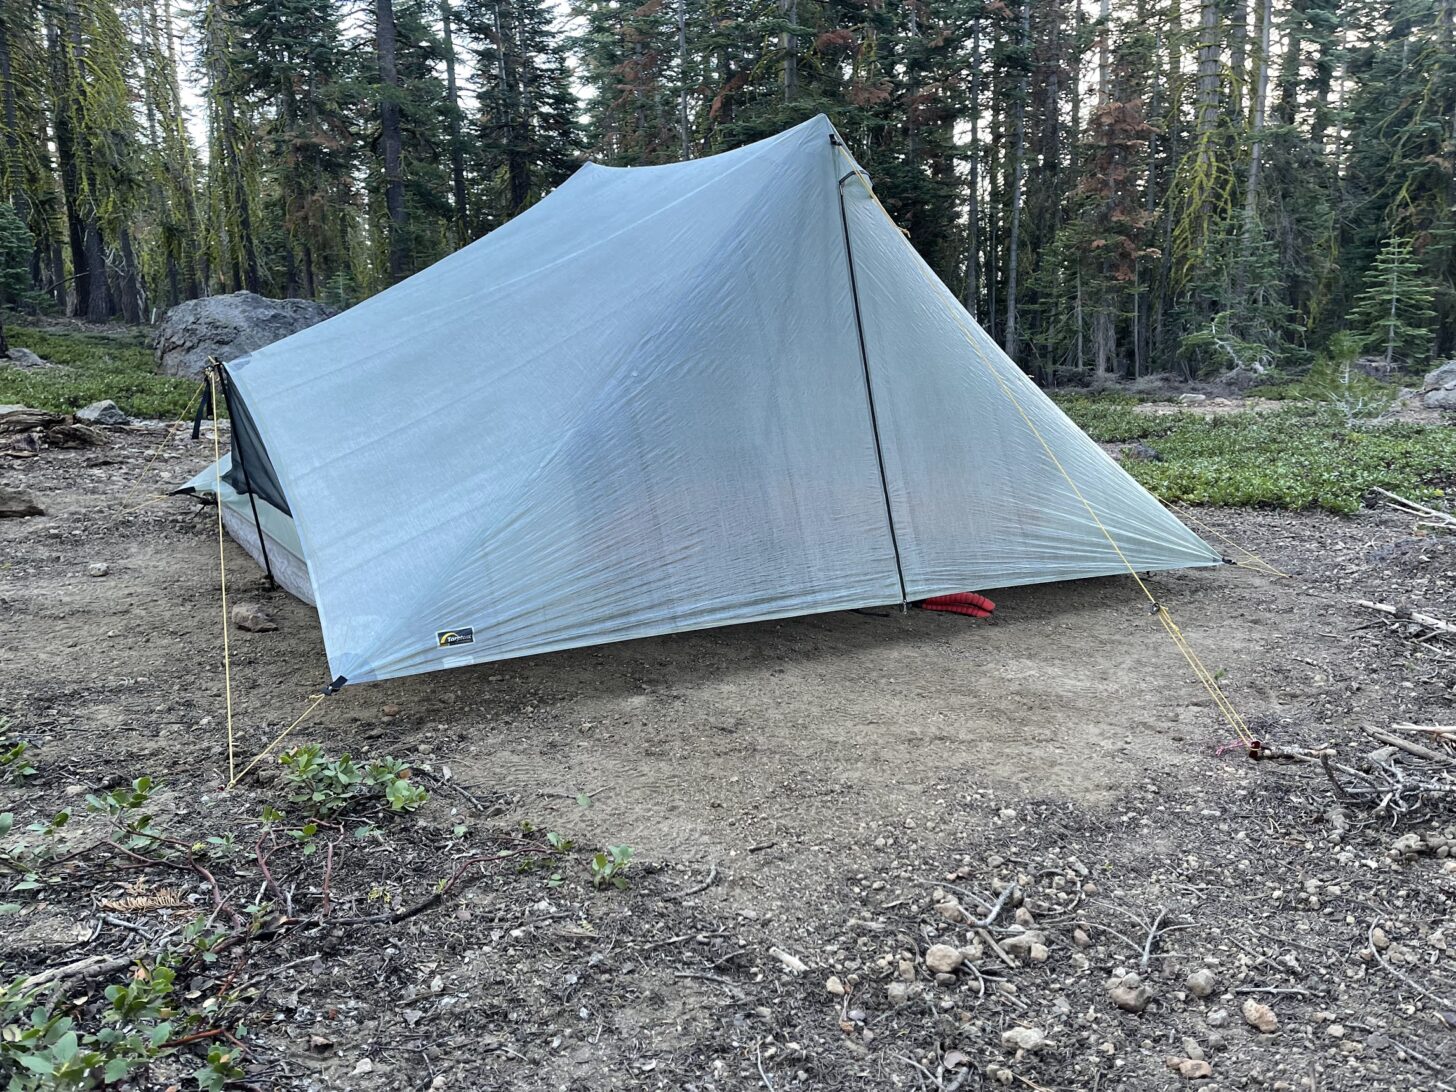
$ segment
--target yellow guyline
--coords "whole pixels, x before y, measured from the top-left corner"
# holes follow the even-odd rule
[[[231,777],[224,789],[231,789],[280,743],[310,715],[324,699],[325,695],[321,693],[311,695],[310,702],[299,717],[291,724],[280,732],[265,748],[254,757],[242,771]]]
[[[215,457],[214,467],[221,597],[223,649],[226,711],[226,727],[230,784],[235,780],[233,709],[230,670],[230,643],[225,558],[225,547],[220,462],[221,457],[219,427],[218,396],[218,386],[215,371],[210,367],[207,373],[212,405],[214,451]]]
[[[1259,749],[1259,742],[1218,684],[1216,679],[1199,658],[1165,606],[1156,599],[1040,431],[995,366],[988,358],[958,312],[944,297],[942,286],[936,284],[916,254],[916,267],[953,320],[980,362],[990,374],[1005,397],[1010,401],[1032,433],[1148,600],[1162,625],[1241,742],[1251,751]],[[870,198],[899,233],[899,228],[880,202],[859,168],[841,145],[836,142],[835,146],[849,163],[857,180]]]

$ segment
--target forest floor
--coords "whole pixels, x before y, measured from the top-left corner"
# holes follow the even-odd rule
[[[0,902],[0,982],[64,969],[31,990],[87,1027],[122,1008],[163,1028],[131,1065],[132,1087],[246,1087],[285,1089],[1164,1089],[1456,1089],[1456,811],[1427,794],[1405,824],[1340,800],[1318,762],[1249,760],[1127,578],[999,590],[992,622],[914,611],[838,613],[589,648],[348,689],[322,702],[291,738],[366,761],[401,759],[430,799],[398,815],[361,796],[309,831],[289,772],[270,758],[229,792],[216,517],[190,500],[150,498],[208,463],[213,443],[178,436],[149,467],[160,424],[108,429],[108,445],[0,461],[3,481],[33,493],[45,515],[0,521],[0,707],[35,774],[0,791],[15,827],[0,843]],[[1329,513],[1200,507],[1198,518],[1290,575],[1284,579],[1230,566],[1149,579],[1248,722],[1276,749],[1330,748],[1349,769],[1415,771],[1404,751],[1373,766],[1368,728],[1453,722],[1454,649],[1355,605],[1362,597],[1456,619],[1456,538],[1424,534],[1388,508]],[[277,591],[229,539],[228,598],[264,607],[277,630],[230,633],[235,743],[240,767],[301,713],[328,673],[313,610]],[[593,884],[593,855],[631,846],[622,886]]]

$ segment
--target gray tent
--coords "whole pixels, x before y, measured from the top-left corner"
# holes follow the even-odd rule
[[[707,159],[629,170],[587,165],[547,198],[497,231],[340,315],[225,366],[235,445],[222,498],[231,532],[257,557],[260,530],[283,585],[317,606],[332,674],[353,683],[602,642],[847,608],[913,602],[942,593],[1220,563],[1220,555],[1182,525],[1055,407],[977,326],[886,215],[824,116],[767,140]],[[192,484],[210,491],[211,469]]]

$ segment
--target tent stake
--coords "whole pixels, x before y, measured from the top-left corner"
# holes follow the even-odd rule
[[[903,612],[908,610],[908,599],[887,480],[867,352],[844,194],[844,184],[857,173],[851,170],[838,180],[838,196],[856,330],[879,473],[889,533],[894,555],[900,592],[900,604]],[[839,144],[837,137],[831,133],[830,138],[831,144]]]

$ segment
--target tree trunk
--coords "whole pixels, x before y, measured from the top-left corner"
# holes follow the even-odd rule
[[[1236,298],[1241,298],[1247,284],[1248,264],[1254,246],[1258,213],[1258,190],[1260,179],[1262,142],[1269,78],[1269,53],[1272,18],[1272,0],[1262,0],[1258,16],[1259,51],[1254,94],[1251,151],[1246,183],[1245,205],[1242,244],[1242,260],[1239,271],[1240,283]]]
[[[462,112],[459,98],[450,0],[440,0],[440,8],[445,59],[448,123],[451,148],[450,155],[454,202],[455,247],[461,247],[470,240],[462,128]]]
[[[793,102],[798,95],[798,37],[786,30],[781,34],[781,45],[784,55],[783,74],[784,102]],[[798,0],[780,0],[780,12],[789,24],[798,24]]]
[[[1004,341],[1006,354],[1014,360],[1019,351],[1017,317],[1018,287],[1017,283],[1026,137],[1026,100],[1029,93],[1029,71],[1024,71],[1020,83],[1016,106],[1014,167],[1011,189],[1011,220],[1008,243],[1006,311]],[[1029,43],[1030,0],[1020,0],[1020,32],[1022,49],[1026,49]]]
[[[397,30],[392,0],[376,0],[376,48],[381,88],[379,106],[384,169],[386,211],[390,222],[388,244],[388,275],[391,282],[401,280],[406,274],[408,247],[402,159],[401,117],[399,97],[400,87],[396,64],[396,46]]]
[[[972,53],[970,83],[970,151],[968,166],[969,198],[968,217],[968,250],[966,286],[963,294],[965,306],[974,320],[979,317],[980,276],[979,237],[979,224],[980,212],[979,197],[981,148],[980,139],[981,49],[981,20],[977,18],[972,21],[971,35]]]
[[[679,65],[679,121],[681,152],[681,159],[685,161],[691,158],[688,112],[688,61],[686,27],[686,13],[685,0],[677,0],[678,61]]]

